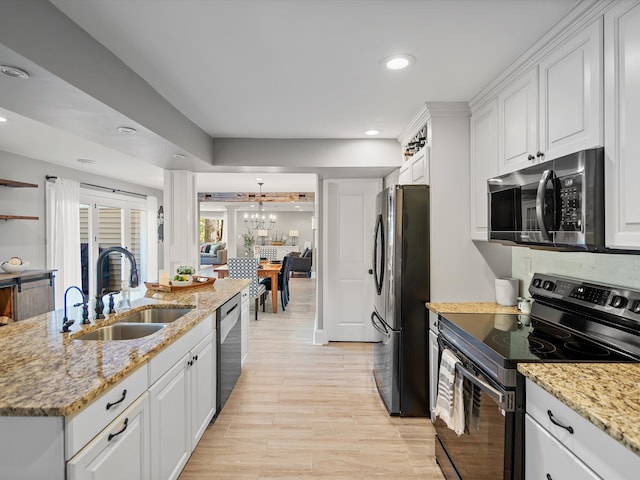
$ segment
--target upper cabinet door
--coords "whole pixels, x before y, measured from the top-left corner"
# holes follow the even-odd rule
[[[497,175],[499,170],[498,163],[498,100],[494,99],[473,112],[471,119],[470,185],[471,186],[470,201],[471,238],[477,240],[488,240],[488,216],[487,179]]]
[[[603,145],[603,24],[601,18],[590,26],[555,49],[539,63],[540,87],[540,145],[545,161],[581,150]]]
[[[624,1],[605,14],[605,106],[605,149],[606,245],[615,248],[640,249],[640,190],[636,181],[640,176],[640,64],[637,59],[640,48],[640,3]]]
[[[538,71],[536,66],[510,83],[498,94],[499,128],[499,163],[500,173],[506,173],[526,167],[537,160],[535,155],[538,150]]]
[[[411,184],[429,184],[429,146],[425,146],[415,154],[411,159]]]

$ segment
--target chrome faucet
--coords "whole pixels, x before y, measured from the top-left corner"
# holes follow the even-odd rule
[[[131,287],[133,288],[137,287],[139,282],[136,261],[132,253],[124,248],[117,246],[116,246],[105,249],[99,256],[97,262],[97,278],[96,287],[97,289],[95,307],[96,319],[102,319],[106,317],[103,315],[104,305],[102,298],[105,293],[105,289],[102,283],[102,273],[104,260],[109,254],[117,252],[122,254],[127,257],[131,265],[129,282]]]
[[[68,319],[67,314],[67,295],[70,290],[75,289],[79,291],[82,296],[82,302],[77,303],[72,306],[77,307],[82,305],[82,324],[89,324],[88,315],[88,302],[86,297],[82,291],[78,286],[71,286],[66,289],[64,296],[64,314],[62,328],[61,333],[69,332],[69,327],[76,321],[72,319]]]

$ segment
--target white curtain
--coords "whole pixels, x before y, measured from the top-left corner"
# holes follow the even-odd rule
[[[47,268],[56,270],[55,275],[55,309],[63,308],[63,299],[65,290],[70,286],[75,285],[81,288],[80,229],[79,209],[80,187],[79,182],[68,179],[58,178],[53,182],[46,182],[46,234],[47,256]]]
[[[148,257],[146,262],[147,268],[145,279],[151,281],[158,279],[158,221],[157,217],[158,213],[158,205],[157,198],[153,196],[147,196],[146,202],[147,210],[147,253]]]

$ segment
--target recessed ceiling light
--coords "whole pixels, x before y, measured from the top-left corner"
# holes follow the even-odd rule
[[[128,134],[133,134],[137,133],[137,130],[135,128],[131,127],[124,126],[120,126],[117,130],[121,133]]]
[[[370,136],[375,136],[380,134],[380,131],[376,129],[370,129],[365,132],[365,135]]]
[[[7,118],[0,116],[0,123],[3,123],[8,121]]]
[[[96,160],[92,159],[82,158],[78,159],[77,158],[77,162],[81,164],[92,164],[96,163]]]
[[[183,160],[187,158],[186,155],[182,154],[174,154],[171,156],[175,159],[179,160]]]
[[[5,65],[0,65],[0,72],[4,75],[11,78],[18,79],[27,79],[31,76],[26,71],[16,67]]]
[[[401,70],[406,68],[416,62],[416,60],[414,56],[407,54],[401,54],[388,57],[382,60],[382,64],[389,70]]]

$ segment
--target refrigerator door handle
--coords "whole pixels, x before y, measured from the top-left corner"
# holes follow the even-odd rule
[[[381,296],[384,277],[385,253],[383,219],[380,213],[377,218],[374,237],[373,256],[373,268],[374,280],[377,294]],[[380,246],[381,256],[379,266],[378,263],[378,255],[377,257],[378,246]],[[378,266],[381,268],[378,270]]]
[[[389,331],[384,323],[377,313],[374,311],[371,315],[371,322],[374,328],[382,334],[386,336],[386,337],[390,336],[390,335]]]

